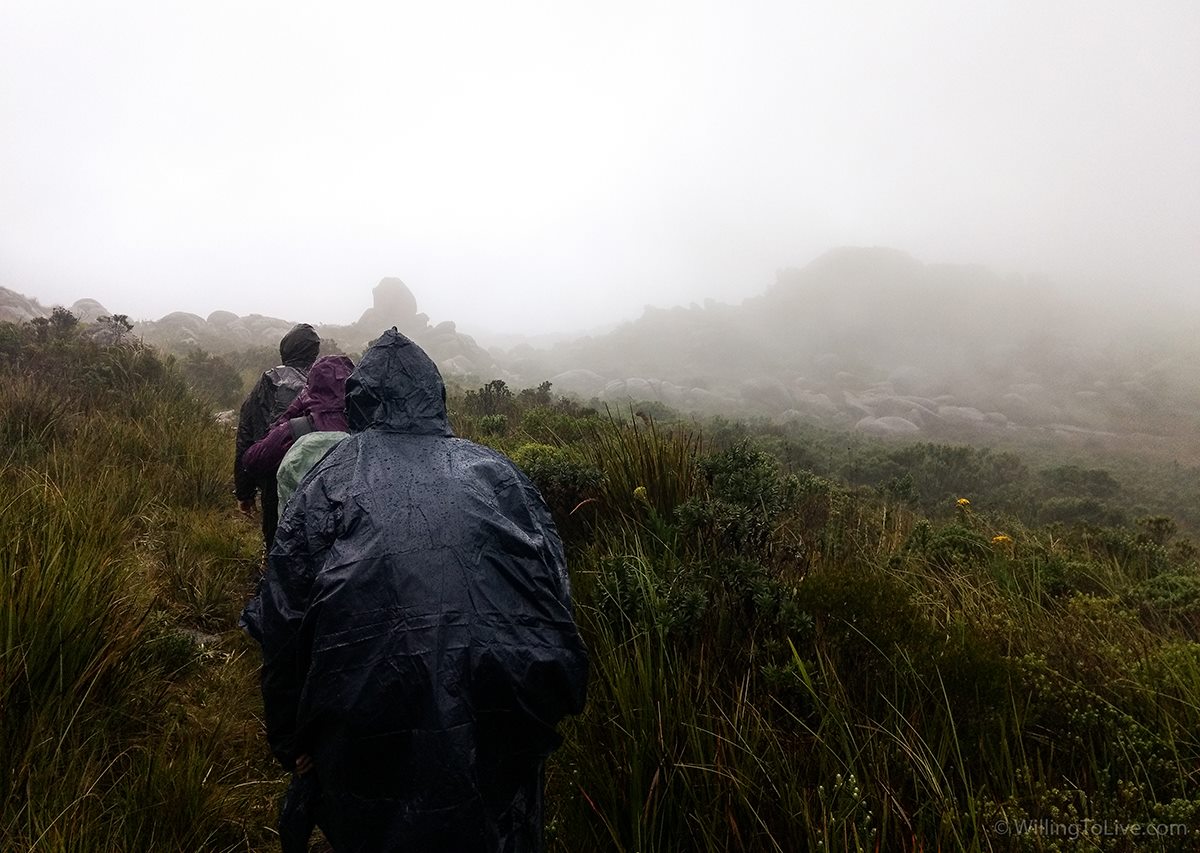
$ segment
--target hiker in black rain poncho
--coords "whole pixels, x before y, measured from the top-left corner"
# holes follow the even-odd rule
[[[573,619],[562,546],[545,503],[527,478],[500,453],[453,436],[447,417],[444,386],[435,365],[417,345],[393,329],[373,344],[347,382],[346,405],[351,434],[311,470],[283,512],[263,585],[244,615],[263,652],[262,684],[269,744],[285,767],[311,767],[319,788],[315,818],[336,851],[520,852],[542,850],[542,761],[560,742],[554,727],[563,716],[582,710],[588,661]]]

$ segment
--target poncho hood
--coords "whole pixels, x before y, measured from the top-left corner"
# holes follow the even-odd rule
[[[426,353],[413,341],[393,328],[386,332],[370,347],[346,382],[346,407],[348,424],[352,433],[373,429],[417,435],[453,436],[446,410],[444,383],[436,366]]]

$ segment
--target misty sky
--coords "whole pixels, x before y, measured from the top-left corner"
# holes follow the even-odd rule
[[[431,318],[506,331],[579,330],[638,315],[643,305],[739,299],[766,289],[778,268],[801,265],[835,245],[894,245],[928,261],[970,262],[1067,281],[1133,282],[1191,296],[1200,292],[1200,3],[1194,2],[697,2],[311,3],[4,0],[0,13],[0,284],[53,304],[90,296],[134,317],[157,317],[171,310],[256,312],[315,322],[354,320],[383,275],[402,277]]]

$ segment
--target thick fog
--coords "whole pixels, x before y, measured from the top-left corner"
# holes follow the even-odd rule
[[[503,331],[539,332],[591,328],[638,315],[643,305],[741,299],[765,291],[780,268],[800,266],[836,245],[891,245],[925,261],[985,264],[1002,276],[1042,276],[1077,288],[1145,288],[1164,298],[1194,300],[1200,282],[1200,7],[1193,2],[731,3],[256,3],[60,2],[7,0],[0,25],[0,284],[50,303],[89,297],[138,318],[218,309],[339,323],[357,318],[381,276],[403,277],[430,318]]]

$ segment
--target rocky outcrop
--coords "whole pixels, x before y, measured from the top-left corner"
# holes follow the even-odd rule
[[[372,291],[373,305],[363,313],[356,325],[366,334],[377,336],[385,330],[394,326],[410,337],[423,331],[428,321],[427,316],[418,314],[416,298],[404,282],[397,277],[388,277],[381,280]]]
[[[0,286],[0,322],[24,323],[39,317],[49,317],[54,307],[48,308],[40,304],[37,300]],[[92,324],[111,313],[100,302],[94,299],[87,298],[78,300],[65,308],[83,324]]]
[[[216,353],[226,353],[261,346],[277,347],[279,339],[295,324],[286,320],[255,314],[239,317],[231,311],[213,311],[206,319],[190,312],[174,312],[154,321],[143,321],[135,324],[133,332],[148,342],[168,350],[179,351],[197,348]]]
[[[50,309],[44,307],[35,299],[31,299],[7,288],[0,287],[0,322],[23,323],[38,317],[50,316]]]
[[[356,323],[348,325],[317,325],[321,338],[336,341],[340,350],[352,353],[361,352],[382,332],[394,326],[417,341],[449,376],[471,381],[487,381],[493,378],[514,379],[513,375],[500,367],[492,354],[481,347],[471,336],[460,333],[452,320],[431,326],[427,315],[419,312],[415,296],[399,278],[383,278],[372,291],[373,303]],[[206,318],[190,312],[173,312],[156,320],[143,320],[134,324],[132,335],[160,348],[178,353],[199,349],[218,354],[228,354],[261,347],[273,349],[297,321],[255,314],[240,316],[228,310],[213,310]],[[25,322],[50,315],[52,310],[17,292],[0,287],[0,322]],[[81,299],[69,308],[85,325],[96,326],[88,332],[94,335],[116,334],[116,330],[95,322],[110,312],[95,299]]]
[[[340,349],[351,354],[361,352],[385,330],[394,326],[417,341],[450,377],[484,381],[494,378],[512,378],[497,365],[493,356],[477,344],[470,336],[459,333],[451,320],[431,326],[427,315],[419,312],[416,297],[399,278],[383,278],[372,291],[372,304],[355,323],[347,325],[324,324],[315,326],[323,339],[335,341]],[[281,337],[294,325],[294,321],[257,314],[241,316],[226,310],[215,310],[205,318],[186,312],[175,312],[155,321],[142,321],[135,326],[134,333],[151,343],[175,351],[198,348],[217,353],[228,353],[258,347],[276,348]]]

